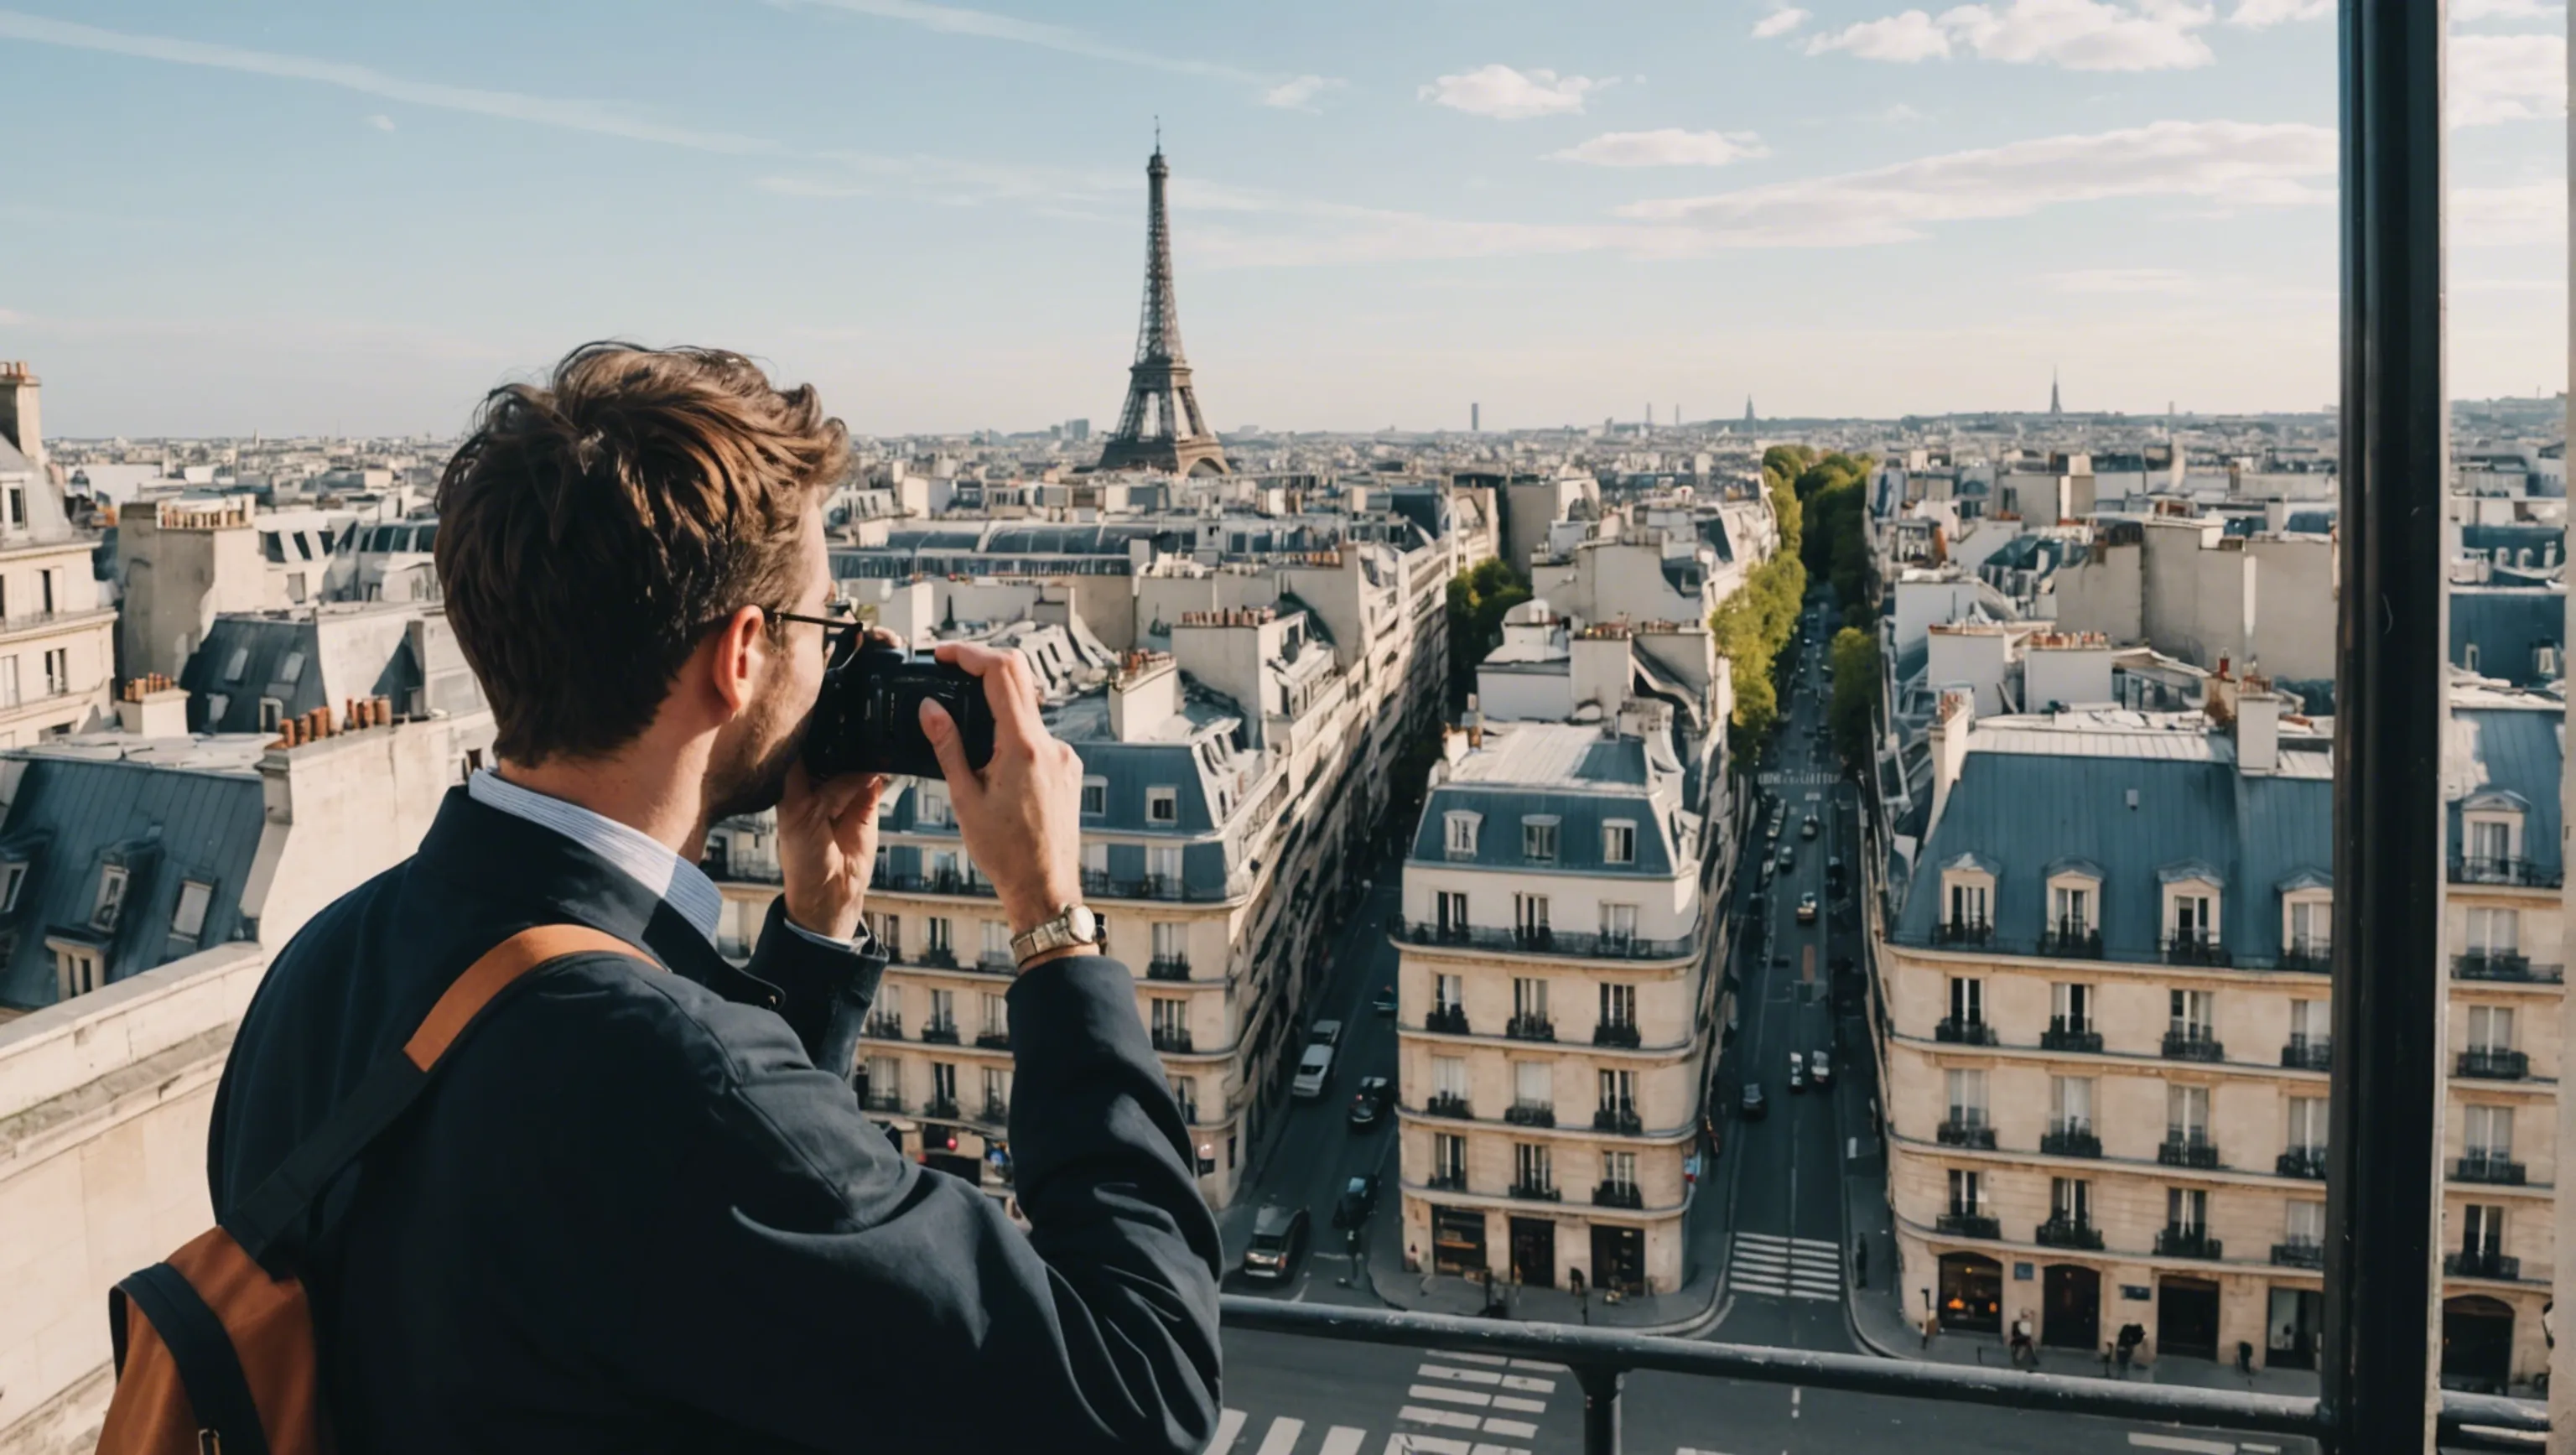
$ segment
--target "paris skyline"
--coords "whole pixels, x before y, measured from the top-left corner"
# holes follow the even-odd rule
[[[1144,159],[1159,115],[1172,165],[1173,256],[1191,356],[1213,429],[1461,429],[1473,400],[1490,430],[1636,418],[1642,401],[1732,419],[1750,393],[1768,417],[2040,408],[2055,364],[2071,410],[2308,411],[2334,397],[2333,23],[2312,0],[2012,0],[1929,13],[1892,4],[1619,4],[1565,17],[1533,5],[1300,8],[1295,25],[1145,3],[967,8],[901,0],[565,6],[533,14],[482,3],[360,15],[268,2],[223,10],[111,0],[0,11],[33,126],[5,223],[13,267],[0,289],[0,353],[37,363],[59,434],[449,433],[483,390],[600,334],[736,346],[820,387],[855,429],[881,435],[1115,420],[1133,344],[1144,239]],[[2451,380],[2458,397],[2564,387],[2563,12],[2533,0],[2459,0],[2454,8]]]

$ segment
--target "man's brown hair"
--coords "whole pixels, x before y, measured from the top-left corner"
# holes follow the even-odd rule
[[[498,756],[522,764],[603,756],[630,742],[651,722],[681,667],[708,629],[745,605],[791,610],[803,585],[801,524],[814,491],[835,484],[848,465],[848,435],[807,384],[782,392],[746,357],[699,347],[652,350],[612,341],[584,344],[561,359],[544,385],[508,384],[489,393],[438,486],[435,560],[450,623],[496,714]]]

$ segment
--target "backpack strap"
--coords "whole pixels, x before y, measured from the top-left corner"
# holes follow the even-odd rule
[[[344,1101],[222,1223],[243,1250],[275,1276],[284,1276],[292,1254],[292,1236],[321,1192],[403,1114],[427,1086],[442,1059],[505,990],[548,963],[576,954],[604,953],[656,961],[622,938],[581,925],[546,925],[523,930],[488,950],[448,987],[406,1043],[371,1067]]]

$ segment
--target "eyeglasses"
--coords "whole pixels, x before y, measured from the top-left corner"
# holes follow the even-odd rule
[[[843,667],[855,654],[864,634],[863,624],[857,619],[851,603],[837,598],[826,604],[826,615],[814,615],[763,608],[765,615],[774,621],[819,625],[824,628],[823,647],[827,670]]]

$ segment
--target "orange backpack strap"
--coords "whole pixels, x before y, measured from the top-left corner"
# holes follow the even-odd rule
[[[361,1079],[344,1103],[302,1142],[222,1223],[223,1229],[273,1276],[285,1277],[297,1249],[293,1246],[314,1201],[350,1163],[400,1118],[428,1084],[441,1060],[505,991],[545,965],[573,955],[605,953],[652,961],[649,955],[618,936],[580,925],[545,925],[522,930],[486,952],[449,986],[407,1042],[378,1062]]]

